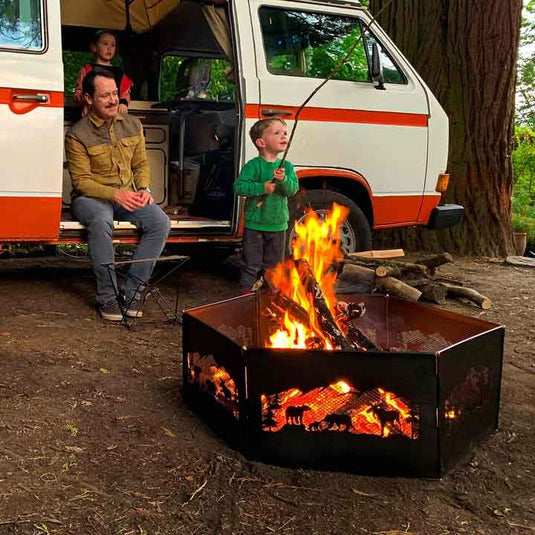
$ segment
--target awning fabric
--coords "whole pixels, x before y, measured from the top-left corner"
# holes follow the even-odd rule
[[[126,26],[126,9],[124,0],[61,0],[61,9],[62,25],[68,25],[110,29],[117,30],[124,30]],[[171,11],[180,4],[180,0],[132,0],[129,7],[131,25],[134,32],[141,33],[148,31]]]

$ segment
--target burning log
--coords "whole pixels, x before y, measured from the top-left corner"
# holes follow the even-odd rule
[[[310,328],[310,321],[308,312],[297,303],[280,292],[277,292],[274,296],[271,302],[272,305],[283,318],[285,311],[298,321],[304,325]]]
[[[379,347],[365,335],[360,330],[353,322],[354,321],[359,319],[365,314],[366,310],[365,306],[363,302],[353,303],[347,303],[340,301],[337,306],[339,313],[336,318],[337,323],[343,326],[347,337],[352,346],[362,351],[382,351]]]
[[[312,304],[316,312],[319,324],[327,337],[330,339],[335,347],[339,347],[343,350],[349,350],[354,349],[345,337],[336,323],[324,297],[322,289],[315,278],[311,268],[307,260],[303,259],[297,259],[295,263],[302,284],[306,291],[312,297]]]

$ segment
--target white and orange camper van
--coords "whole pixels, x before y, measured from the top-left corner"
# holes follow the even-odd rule
[[[123,70],[135,81],[129,112],[143,122],[152,174],[152,194],[173,220],[169,242],[203,242],[239,244],[241,200],[233,195],[232,185],[241,166],[256,153],[246,133],[256,119],[274,116],[284,117],[291,129],[297,109],[358,39],[358,44],[344,67],[314,97],[302,113],[288,158],[295,165],[302,188],[301,202],[293,204],[292,218],[303,217],[303,204],[325,213],[334,201],[348,206],[352,212],[344,227],[344,247],[349,251],[370,248],[371,230],[414,225],[442,228],[458,222],[462,214],[462,206],[440,203],[447,179],[448,118],[421,78],[377,24],[366,27],[373,17],[355,0],[219,0],[215,1],[169,0],[11,0],[0,12],[0,242],[30,241],[50,244],[84,242],[84,228],[70,217],[71,184],[64,161],[63,134],[81,115],[72,98],[75,74],[88,59],[87,46],[98,27],[116,31]],[[136,241],[136,229],[131,224],[117,222],[114,235],[118,242]]]

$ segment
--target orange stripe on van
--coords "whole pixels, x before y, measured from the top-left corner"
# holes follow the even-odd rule
[[[59,233],[62,199],[54,197],[0,197],[0,241],[29,241],[58,238]]]
[[[62,108],[64,104],[64,97],[63,92],[34,89],[0,88],[0,105],[7,105],[14,114],[22,114],[27,113],[38,107],[43,107]],[[37,95],[46,95],[49,101],[45,103],[18,101],[14,99],[14,95]]]
[[[437,206],[440,200],[440,195],[425,196],[419,195],[408,195],[406,196],[380,196],[372,197],[372,203],[374,215],[374,224],[373,228],[388,228],[405,226],[413,224],[416,225],[427,224],[431,212],[435,206]]]
[[[429,117],[425,114],[419,114],[377,111],[343,109],[333,108],[305,107],[299,116],[299,120],[324,122],[347,123],[373,124],[399,126],[422,127],[427,127]],[[293,120],[299,107],[264,104],[263,105],[253,104],[247,104],[245,108],[246,118],[253,119],[268,118],[261,114],[262,110],[275,110],[283,112],[290,112],[292,115],[281,115],[284,119]]]

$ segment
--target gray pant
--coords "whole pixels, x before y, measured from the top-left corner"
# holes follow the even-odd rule
[[[74,199],[71,207],[73,216],[87,228],[89,254],[96,279],[96,300],[98,305],[102,305],[115,298],[115,291],[117,284],[114,273],[110,276],[107,269],[102,264],[114,261],[114,248],[112,242],[113,220],[128,221],[137,226],[141,236],[140,241],[133,258],[135,260],[159,257],[165,245],[171,226],[170,220],[160,207],[155,204],[130,212],[118,205],[100,201],[92,198],[80,196]],[[155,264],[152,262],[131,265],[123,290],[126,299],[139,298],[140,281],[149,281]]]
[[[250,290],[256,280],[259,273],[262,269],[266,269],[274,267],[283,260],[286,231],[274,232],[260,231],[245,229],[243,240],[243,259],[244,263],[242,267],[239,285],[241,291]]]

